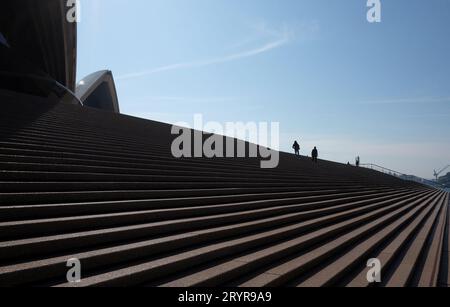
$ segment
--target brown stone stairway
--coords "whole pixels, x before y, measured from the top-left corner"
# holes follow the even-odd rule
[[[279,167],[275,169],[261,169],[259,159],[174,159],[169,148],[173,139],[169,125],[77,106],[11,98],[1,101],[0,126],[0,286],[274,286],[370,286],[366,279],[368,258],[379,258],[382,263],[382,286],[449,286],[449,193],[366,169],[361,169],[326,161],[314,164],[308,159],[281,153]],[[82,266],[82,282],[75,284],[66,283],[67,262],[71,257],[80,259]]]

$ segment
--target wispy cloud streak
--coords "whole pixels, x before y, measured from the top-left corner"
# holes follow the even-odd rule
[[[256,48],[225,56],[204,60],[189,62],[173,64],[160,67],[149,70],[133,73],[125,74],[117,77],[118,80],[122,80],[138,78],[158,73],[176,70],[199,68],[219,64],[230,62],[259,55],[281,47],[289,43],[291,35],[286,30],[280,33],[276,39],[261,46]]]
[[[421,97],[417,98],[408,98],[392,99],[380,100],[366,101],[360,103],[362,104],[370,105],[389,104],[418,104],[435,103],[439,103],[450,102],[450,97]]]
[[[157,102],[178,103],[224,103],[237,102],[243,99],[239,97],[186,97],[164,96],[151,96],[147,97],[140,98],[140,100],[144,100],[148,102]]]

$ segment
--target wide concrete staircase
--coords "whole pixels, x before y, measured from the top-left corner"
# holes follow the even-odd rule
[[[370,286],[367,281],[367,260],[378,257],[382,264],[382,286],[449,286],[449,194],[372,171],[325,161],[314,164],[309,160],[282,153],[279,168],[262,170],[259,159],[174,159],[170,149],[173,138],[169,125],[63,104],[56,105],[28,99],[2,98],[0,119],[0,286],[184,286]],[[72,258],[80,259],[82,266],[82,281],[73,285],[66,280],[67,261]]]

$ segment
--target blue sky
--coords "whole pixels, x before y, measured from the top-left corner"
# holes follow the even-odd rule
[[[450,0],[382,0],[382,23],[368,24],[366,0],[85,0],[81,0],[82,15],[78,30],[78,79],[96,70],[111,69],[116,79],[122,113],[172,123],[181,121],[192,122],[194,113],[202,113],[206,121],[257,121],[280,122],[282,150],[289,151],[294,140],[300,140],[304,154],[310,154],[312,147],[317,146],[323,158],[345,163],[360,154],[363,163],[374,163],[403,172],[431,178],[434,170],[450,163]]]

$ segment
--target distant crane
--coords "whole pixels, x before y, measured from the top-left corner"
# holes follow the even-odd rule
[[[436,179],[437,182],[439,179],[440,174],[441,174],[449,168],[450,168],[450,165],[448,165],[439,171],[434,170],[434,175]]]

